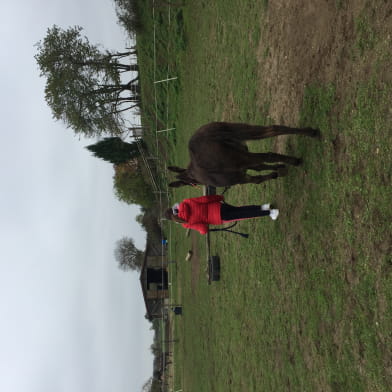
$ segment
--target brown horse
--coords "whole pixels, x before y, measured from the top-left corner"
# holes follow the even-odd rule
[[[200,127],[191,138],[188,145],[190,156],[190,162],[187,169],[171,166],[167,168],[177,173],[177,180],[168,185],[172,187],[201,184],[219,187],[226,187],[237,184],[253,183],[257,184],[286,174],[285,164],[299,166],[303,161],[299,158],[270,152],[266,153],[250,153],[246,144],[246,140],[255,140],[284,135],[299,134],[317,138],[320,134],[319,130],[310,128],[292,128],[280,125],[260,126],[239,123],[213,122]],[[273,171],[269,174],[252,176],[245,172],[250,169],[258,171],[267,170]]]

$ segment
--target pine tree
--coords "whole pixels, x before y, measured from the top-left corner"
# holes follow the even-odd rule
[[[93,145],[86,146],[87,149],[92,152],[94,156],[110,162],[116,165],[127,162],[128,161],[139,156],[140,154],[138,147],[136,142],[132,143],[124,142],[121,138],[117,137],[107,137]]]

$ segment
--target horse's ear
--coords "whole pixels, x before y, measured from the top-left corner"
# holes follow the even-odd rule
[[[188,184],[183,181],[175,181],[168,184],[169,187],[173,187],[175,188],[187,185],[190,185]]]
[[[180,173],[182,173],[187,170],[176,166],[168,166],[167,169],[173,172]]]

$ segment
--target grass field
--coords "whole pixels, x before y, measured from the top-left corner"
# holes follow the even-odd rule
[[[304,158],[304,166],[290,169],[287,177],[263,184],[232,187],[224,196],[231,204],[275,203],[282,213],[276,222],[266,219],[241,222],[238,230],[250,233],[248,240],[225,233],[211,233],[211,252],[221,257],[222,269],[221,281],[208,286],[204,271],[206,263],[205,239],[196,233],[187,238],[183,229],[175,225],[171,229],[170,250],[178,262],[174,280],[175,302],[184,304],[184,315],[175,319],[175,338],[180,339],[175,348],[174,390],[198,391],[390,391],[392,383],[392,296],[391,215],[392,97],[392,6],[382,1],[369,2],[363,1],[333,2],[315,26],[307,24],[309,14],[321,15],[304,0],[291,10],[289,5],[279,8],[268,0],[185,1],[183,7],[170,7],[170,25],[168,21],[168,7],[156,8],[153,17],[151,8],[144,8],[145,31],[138,38],[139,61],[143,91],[144,121],[151,129],[174,126],[177,130],[161,138],[169,153],[168,163],[185,166],[187,162],[186,143],[193,131],[202,124],[212,120],[244,121],[257,124],[280,123],[318,127],[323,135],[321,141],[293,136],[249,144],[253,151],[284,151]],[[156,24],[157,66],[154,76],[151,45],[153,20]],[[181,189],[173,194],[173,200],[201,194],[200,189]],[[179,80],[153,88],[153,82],[168,75],[177,75]],[[190,247],[196,252],[191,264],[182,260]],[[278,18],[283,11],[297,18]],[[317,35],[318,26],[326,31]]]

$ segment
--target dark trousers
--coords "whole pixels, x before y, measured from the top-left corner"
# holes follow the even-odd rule
[[[265,211],[261,210],[261,205],[251,205],[238,207],[232,206],[228,204],[221,204],[221,218],[223,221],[227,221],[245,219],[264,216],[269,216],[270,214],[269,210]]]

